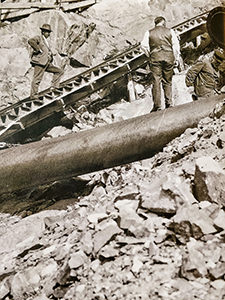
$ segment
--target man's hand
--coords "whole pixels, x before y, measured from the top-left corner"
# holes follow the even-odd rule
[[[42,50],[39,49],[39,50],[34,51],[34,54],[37,55],[42,53]]]
[[[175,61],[175,67],[178,68],[179,72],[183,71],[184,69],[183,61],[181,57],[179,56]]]
[[[193,86],[189,86],[187,89],[190,94],[194,94],[194,87]]]
[[[177,68],[178,68],[179,64],[179,60],[175,60],[174,67]]]

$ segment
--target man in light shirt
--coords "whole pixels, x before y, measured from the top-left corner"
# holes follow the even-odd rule
[[[154,19],[155,27],[145,33],[144,37],[141,43],[141,46],[146,55],[149,57],[150,65],[150,69],[152,73],[153,77],[152,93],[153,99],[154,104],[153,111],[161,110],[165,107],[167,108],[173,106],[172,95],[172,82],[173,70],[175,66],[177,66],[180,60],[180,46],[179,41],[173,29],[166,28],[166,21],[164,17],[161,16]],[[162,103],[161,96],[161,83],[164,93],[165,103]]]
[[[50,24],[44,24],[40,27],[41,31],[41,35],[36,36],[28,40],[28,44],[32,47],[31,64],[34,68],[33,81],[32,79],[30,97],[33,100],[38,99],[38,89],[41,81],[44,75],[44,72],[48,72],[53,73],[52,83],[52,87],[55,88],[59,87],[60,80],[64,72],[62,69],[52,64],[53,60],[53,54],[49,46],[48,39],[52,30]]]

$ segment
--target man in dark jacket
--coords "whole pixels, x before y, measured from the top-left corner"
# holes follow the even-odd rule
[[[224,84],[224,78],[223,74],[224,70],[223,66],[225,58],[224,54],[222,50],[217,50],[214,51],[214,55],[209,59],[207,58],[197,61],[187,72],[185,80],[187,87],[193,86],[194,90],[194,94],[192,96],[193,100],[196,100],[200,98],[207,97],[217,94]]]
[[[32,79],[30,97],[32,99],[38,99],[38,89],[41,81],[45,72],[49,72],[54,74],[52,80],[52,86],[56,88],[59,87],[59,83],[64,71],[60,68],[53,65],[52,63],[53,59],[53,55],[49,47],[47,39],[50,35],[51,31],[51,26],[48,24],[44,24],[40,27],[41,31],[41,35],[35,37],[28,40],[29,45],[32,47],[31,64],[34,68],[33,81]]]
[[[161,16],[154,19],[155,27],[145,33],[144,37],[141,43],[142,48],[145,53],[149,58],[150,64],[150,69],[152,73],[153,77],[152,93],[154,105],[153,110],[160,110],[168,107],[173,106],[172,95],[172,82],[173,70],[175,66],[180,60],[180,47],[178,38],[173,30],[166,27],[166,22],[164,17]],[[164,91],[165,103],[163,104],[161,100],[161,84]]]

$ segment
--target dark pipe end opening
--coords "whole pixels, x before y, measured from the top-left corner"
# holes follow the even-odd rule
[[[225,48],[225,7],[219,6],[221,7],[217,7],[210,11],[210,12],[207,19],[207,30],[213,42],[217,45],[222,48]]]

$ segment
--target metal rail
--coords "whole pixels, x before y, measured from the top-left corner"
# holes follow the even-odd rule
[[[61,83],[59,89],[47,89],[39,93],[39,100],[32,100],[28,98],[22,100],[1,110],[0,111],[0,141],[9,142],[18,142],[18,137],[20,133],[26,129],[47,119],[53,114],[62,111],[65,106],[70,105],[117,80],[123,76],[147,64],[148,60],[140,48],[140,43],[129,48],[123,52],[86,71],[79,74]],[[195,30],[199,27],[206,23],[207,17],[209,12],[204,13],[175,26],[173,28],[177,34],[181,37],[189,31]]]

